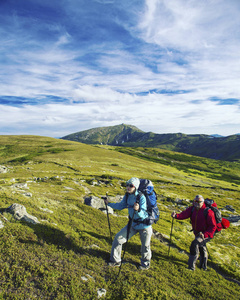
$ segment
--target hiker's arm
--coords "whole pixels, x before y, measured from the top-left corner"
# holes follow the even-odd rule
[[[127,208],[127,204],[126,197],[124,194],[123,200],[122,198],[121,202],[115,203],[109,203],[108,201],[108,206],[109,206],[114,209],[119,210],[121,210]]]
[[[204,236],[204,238],[213,238],[213,236],[217,228],[217,226],[215,218],[214,213],[213,211],[209,209],[206,222],[207,222],[207,228],[205,232],[203,232]]]
[[[190,207],[180,213],[175,215],[175,218],[179,220],[181,220],[189,218],[191,216],[192,208],[193,207]]]

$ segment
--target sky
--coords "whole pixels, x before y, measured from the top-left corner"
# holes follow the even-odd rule
[[[146,132],[151,131],[156,133],[215,134],[226,136],[240,133],[240,0],[71,0],[0,0],[0,135],[36,135],[54,137],[62,137],[66,135],[91,128],[124,124],[133,125]]]

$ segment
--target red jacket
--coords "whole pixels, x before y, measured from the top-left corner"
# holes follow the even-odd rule
[[[204,238],[213,238],[213,236],[217,228],[216,220],[215,219],[214,213],[210,208],[208,211],[207,218],[205,218],[204,213],[204,211],[206,207],[205,202],[202,207],[198,210],[194,207],[192,206],[183,211],[179,214],[176,215],[176,219],[182,220],[184,219],[191,218],[192,227],[195,235],[196,235],[200,232],[204,233]]]

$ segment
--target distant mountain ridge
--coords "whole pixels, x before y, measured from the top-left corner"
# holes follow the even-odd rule
[[[156,134],[152,132],[145,132],[132,125],[122,124],[120,125],[105,127],[100,127],[78,132],[62,137],[62,139],[67,140],[75,141],[87,144],[100,144],[116,146],[135,147],[154,147],[203,157],[222,160],[235,161],[240,161],[240,138],[239,134],[223,137],[201,134],[189,135],[181,133],[165,134]]]

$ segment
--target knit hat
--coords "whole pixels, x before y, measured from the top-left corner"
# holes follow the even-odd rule
[[[127,181],[126,184],[133,184],[136,189],[138,189],[138,188],[140,184],[140,180],[138,179],[139,178],[133,177]]]
[[[200,200],[200,198],[203,202],[204,200],[204,199],[202,195],[196,195],[194,199],[195,200]]]

